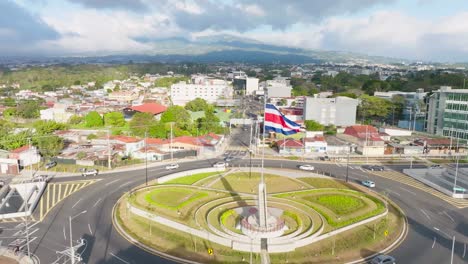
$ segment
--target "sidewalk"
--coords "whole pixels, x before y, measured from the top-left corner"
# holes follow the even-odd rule
[[[7,263],[11,263],[30,264],[38,264],[40,263],[36,256],[32,254],[31,253],[31,258],[30,258],[22,252],[20,252],[17,254],[14,253],[13,250],[3,246],[0,246],[0,256],[3,256],[9,259],[11,259],[11,262],[5,262]]]

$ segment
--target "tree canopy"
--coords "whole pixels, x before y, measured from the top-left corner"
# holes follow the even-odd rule
[[[122,127],[126,124],[123,113],[119,112],[109,112],[104,115],[104,122],[106,126],[117,127]]]
[[[391,101],[386,100],[381,98],[368,95],[362,95],[360,98],[361,102],[358,108],[358,112],[360,117],[364,119],[380,120],[389,116],[392,105]]]
[[[324,130],[324,126],[317,122],[318,121],[312,120],[305,120],[304,123],[305,126],[307,131],[322,131]]]
[[[145,132],[149,131],[149,127],[155,122],[153,115],[149,113],[144,113],[138,112],[133,115],[132,119],[129,123],[129,127],[132,134],[135,136],[143,137],[145,134]]]
[[[205,100],[201,98],[197,98],[189,102],[185,105],[185,109],[189,111],[195,112],[200,111],[205,111],[209,106],[209,105],[206,100]]]
[[[93,127],[101,127],[105,124],[104,123],[103,119],[99,113],[95,111],[90,111],[85,117],[85,123],[86,127],[92,128]]]

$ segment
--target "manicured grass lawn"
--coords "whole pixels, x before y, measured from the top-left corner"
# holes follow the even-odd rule
[[[152,205],[169,209],[174,210],[178,210],[194,201],[202,198],[208,195],[206,192],[201,192],[196,190],[177,188],[165,188],[161,189],[155,189],[146,195],[145,196],[145,200]]]
[[[252,173],[252,176],[250,178],[248,173],[240,172],[238,173],[232,173],[222,178],[217,182],[210,187],[213,188],[224,190],[247,193],[258,193],[258,185],[260,181],[260,173]],[[277,175],[264,174],[266,184],[267,184],[267,193],[284,192],[297,190],[301,190],[301,183],[292,179],[285,177],[275,176]]]
[[[179,178],[163,183],[164,184],[176,184],[191,185],[205,178],[207,178],[214,175],[218,175],[222,173],[220,172],[205,172],[207,173],[202,173],[196,174],[189,176]]]
[[[356,211],[365,206],[364,202],[360,199],[356,197],[346,195],[334,194],[323,194],[325,195],[310,196],[305,199],[319,204],[324,206],[332,211],[338,215],[345,215]]]
[[[327,188],[346,189],[351,189],[351,186],[350,186],[343,182],[331,179],[319,178],[312,178],[309,177],[305,178],[301,178],[297,179],[300,180],[316,188]]]

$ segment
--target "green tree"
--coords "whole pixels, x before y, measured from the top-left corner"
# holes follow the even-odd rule
[[[35,144],[38,148],[40,152],[44,157],[49,158],[57,156],[63,148],[64,146],[62,138],[61,138],[57,136],[49,136],[45,137],[40,137],[35,139]]]
[[[90,134],[87,136],[87,140],[97,139],[99,137],[95,134]]]
[[[104,122],[106,126],[118,127],[122,127],[125,125],[125,121],[123,113],[119,112],[109,112],[104,115]]]
[[[186,128],[190,123],[191,120],[190,115],[183,107],[179,106],[171,106],[167,108],[167,110],[161,116],[161,122],[164,123],[175,122],[179,128]]]
[[[322,131],[324,130],[324,126],[317,122],[318,121],[312,120],[306,120],[304,123],[305,126],[307,131]]]
[[[95,111],[90,111],[85,117],[85,123],[86,127],[92,128],[93,127],[101,127],[105,124],[104,123],[103,119],[99,113]]]
[[[197,98],[189,102],[185,105],[185,109],[189,111],[195,112],[198,111],[204,111],[208,108],[208,104],[205,99],[199,98]]]
[[[149,137],[165,139],[168,135],[168,129],[167,129],[165,124],[161,122],[155,121],[150,126],[148,130],[148,135]]]
[[[373,95],[376,91],[388,91],[391,87],[389,83],[384,81],[376,80],[368,80],[363,84],[362,89],[365,93],[369,95]]]
[[[390,101],[380,98],[368,95],[363,95],[359,98],[361,102],[358,109],[359,116],[363,119],[380,120],[387,117],[390,112],[392,104]]]
[[[16,109],[16,115],[20,117],[29,119],[34,118],[38,118],[39,116],[40,104],[38,101],[34,100],[27,100],[18,104],[17,108]]]
[[[55,131],[59,130],[63,130],[67,128],[68,127],[64,124],[60,123],[50,120],[39,120],[35,122],[34,121],[33,126],[37,135],[47,135],[51,134]]]
[[[142,113],[138,112],[133,115],[133,116],[129,123],[129,128],[132,134],[132,135],[142,137],[144,136],[146,131],[148,131],[150,126],[155,122],[154,117],[152,114],[148,113]]]
[[[3,116],[6,118],[10,118],[16,116],[17,112],[16,108],[7,108],[7,109],[3,111]]]
[[[84,120],[84,118],[80,116],[76,115],[72,115],[68,121],[69,124],[73,125],[77,125],[83,122]]]
[[[27,144],[27,138],[31,136],[28,130],[17,134],[10,133],[3,137],[0,141],[0,148],[3,149],[8,150],[12,150],[23,146]]]

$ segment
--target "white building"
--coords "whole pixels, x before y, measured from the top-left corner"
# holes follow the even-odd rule
[[[267,80],[265,86],[266,93],[269,98],[274,97],[288,98],[291,97],[292,86],[290,84],[289,86],[289,81],[283,80]]]
[[[233,95],[233,90],[227,81],[218,79],[201,78],[200,76],[195,76],[192,83],[180,82],[171,86],[171,95],[172,101],[174,105],[184,105],[188,102],[197,98],[201,98],[205,100],[209,103],[214,103],[220,99],[231,99]]]
[[[40,110],[40,119],[43,120],[50,120],[61,123],[67,123],[70,118],[70,117],[74,114],[66,111],[69,105],[56,103],[53,107],[48,109]]]
[[[304,105],[304,120],[314,120],[318,122],[323,125],[327,125],[344,126],[354,125],[356,121],[356,113],[358,104],[358,100],[347,97],[326,98],[322,98],[306,97]]]

